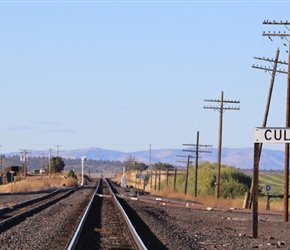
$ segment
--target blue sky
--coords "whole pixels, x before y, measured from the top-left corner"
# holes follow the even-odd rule
[[[223,90],[225,100],[240,100],[240,111],[225,111],[223,123],[223,147],[253,147],[254,127],[261,127],[271,77],[269,73],[252,68],[253,63],[272,67],[268,62],[255,60],[254,56],[274,58],[277,48],[280,47],[280,60],[287,60],[288,41],[275,37],[272,41],[262,35],[263,31],[284,31],[285,27],[278,25],[262,25],[263,20],[290,20],[289,11],[290,1],[92,1],[0,1],[0,70],[1,94],[0,153],[16,151],[20,149],[45,150],[62,144],[60,150],[95,147],[129,152],[148,149],[151,143],[152,149],[169,148],[183,148],[182,143],[195,143],[197,130],[200,134],[200,143],[218,146],[219,112],[205,109],[203,105],[211,105],[203,99],[219,99]],[[279,74],[276,78],[269,117],[268,126],[284,127],[287,74]],[[283,150],[284,145],[266,145],[264,147]]]

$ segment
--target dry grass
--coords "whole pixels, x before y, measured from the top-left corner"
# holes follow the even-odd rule
[[[175,198],[184,200],[195,201],[206,205],[217,206],[224,206],[226,207],[243,208],[244,198],[230,199],[232,198],[218,198],[211,196],[206,196],[200,197],[202,196],[195,197],[189,194],[186,194],[174,192],[172,188],[167,187],[159,191],[153,190],[150,194],[157,195],[158,195],[170,198]],[[283,207],[284,205],[283,200],[276,200],[272,199],[271,201],[270,199],[270,209],[272,210],[279,211],[283,211]],[[267,202],[267,198],[265,197],[260,197],[258,203],[259,209],[266,209]]]
[[[11,183],[4,185],[0,185],[0,192],[25,192],[42,190],[46,190],[50,188],[55,188],[72,187],[77,185],[77,183],[75,179],[71,177],[67,178],[62,178],[64,177],[56,175],[51,177],[49,180],[47,176],[39,177],[32,177],[28,176],[25,180],[22,180],[17,182]]]

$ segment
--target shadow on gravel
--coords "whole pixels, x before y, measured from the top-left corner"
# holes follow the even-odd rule
[[[95,197],[94,201],[93,202],[92,207],[88,215],[89,220],[86,220],[86,221],[83,228],[82,233],[79,238],[77,245],[75,249],[78,250],[82,250],[87,249],[85,250],[96,249],[101,249],[100,244],[99,246],[100,240],[100,233],[98,233],[95,229],[101,228],[101,209],[103,201],[103,199],[99,197]]]
[[[130,207],[123,199],[119,198],[118,199],[118,200],[123,207],[126,213],[130,214],[130,218],[133,225],[135,229],[145,245],[148,249],[168,249],[167,247],[162,244],[159,240],[149,228],[143,221],[135,211],[135,210]]]

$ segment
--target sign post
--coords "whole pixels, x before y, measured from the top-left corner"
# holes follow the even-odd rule
[[[253,178],[253,211],[252,215],[253,221],[253,238],[257,238],[258,236],[258,191],[259,173],[259,143],[254,143],[254,159]]]
[[[270,184],[266,184],[264,188],[267,193],[267,199],[266,206],[266,210],[270,210],[270,198],[269,193],[272,189],[271,185]]]
[[[258,220],[258,183],[259,165],[258,152],[260,143],[283,143],[289,146],[290,140],[290,127],[256,127],[254,133],[254,158],[253,181],[253,194],[254,192],[253,199],[253,238],[257,238],[258,234],[258,228],[257,224]],[[284,221],[288,221],[288,187],[284,189]],[[288,175],[286,176],[284,172],[284,183],[286,178],[288,179]],[[271,188],[270,184],[267,188]],[[285,182],[284,185],[285,188]]]
[[[143,183],[144,181],[143,185],[144,183],[144,193],[145,191],[145,174],[136,174],[136,179],[143,179]],[[138,181],[138,186],[137,191],[138,189],[138,196],[139,194],[139,183]]]

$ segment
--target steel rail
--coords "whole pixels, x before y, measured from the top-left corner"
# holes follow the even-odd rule
[[[79,224],[75,231],[75,232],[67,248],[67,250],[73,250],[75,249],[78,242],[78,240],[82,231],[84,225],[86,221],[88,215],[92,206],[93,201],[98,189],[100,184],[100,180],[99,179],[97,186],[93,195],[90,201],[84,214],[81,219]]]
[[[107,179],[104,179],[104,180],[107,184],[114,199],[117,205],[123,216],[127,226],[134,240],[134,242],[136,246],[140,250],[147,250],[146,246],[145,245],[139,236],[137,232],[131,222],[129,218],[121,205],[118,200],[116,196],[112,190],[111,187],[108,182]]]

